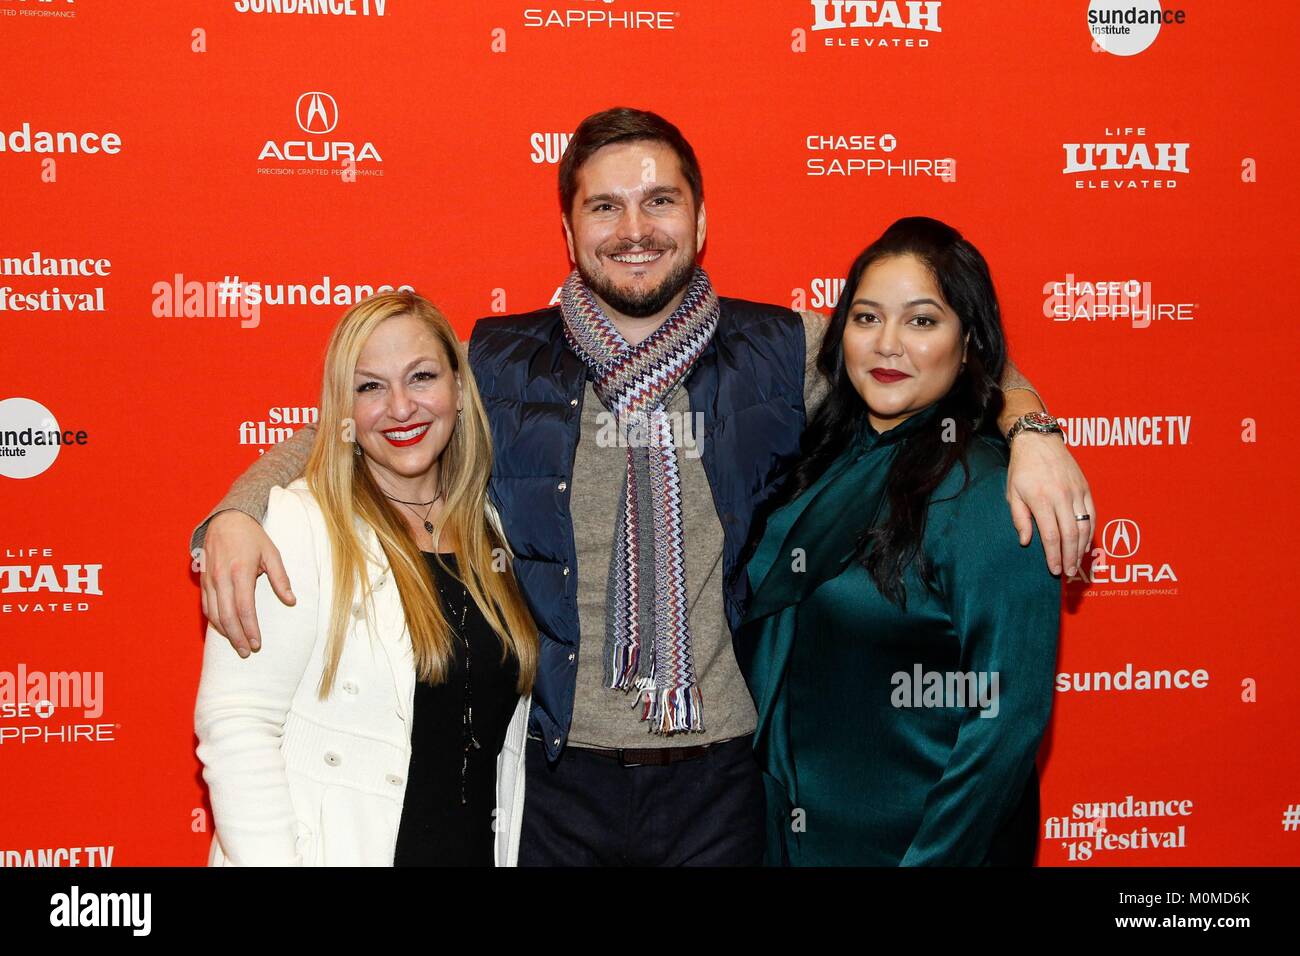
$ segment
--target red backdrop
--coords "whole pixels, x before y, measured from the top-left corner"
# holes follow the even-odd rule
[[[801,0],[474,0],[336,0],[306,14],[266,0],[153,4],[81,0],[0,0],[2,231],[0,235],[0,438],[0,863],[198,864],[205,860],[211,821],[193,747],[192,714],[204,626],[186,544],[191,527],[240,470],[315,408],[326,334],[362,286],[409,284],[437,302],[466,336],[477,316],[545,306],[568,270],[554,183],[561,140],[585,114],[618,103],[661,111],[690,137],[703,164],[710,229],[703,260],[721,294],[827,310],[852,257],[899,215],[930,214],[960,227],[991,261],[1015,360],[1069,426],[1071,442],[1095,492],[1100,528],[1085,573],[1066,588],[1056,708],[1041,758],[1044,865],[1300,864],[1297,670],[1286,553],[1296,539],[1287,414],[1295,405],[1295,327],[1290,308],[1297,198],[1286,164],[1294,153],[1296,14],[1291,3],[1179,2],[1147,48],[1127,56],[1095,44],[1085,0],[824,5]],[[73,439],[54,456],[9,454],[47,414]],[[187,310],[166,292],[178,282],[224,283],[226,301]],[[1186,686],[1116,690],[1129,669]],[[1101,833],[1087,804],[1119,803]]]

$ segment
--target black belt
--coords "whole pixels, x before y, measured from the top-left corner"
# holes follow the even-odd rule
[[[688,746],[665,748],[639,748],[607,749],[584,747],[574,748],[582,752],[616,760],[624,767],[649,766],[666,766],[674,763],[697,759],[706,755],[711,745],[693,745]]]

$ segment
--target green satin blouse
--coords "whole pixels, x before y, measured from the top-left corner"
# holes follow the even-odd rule
[[[1031,862],[1037,821],[1036,755],[1051,709],[1061,597],[1060,583],[1047,566],[1037,532],[1028,547],[1020,547],[1005,498],[1007,445],[998,435],[980,436],[967,451],[971,483],[958,463],[931,497],[923,546],[935,569],[939,597],[927,589],[911,566],[905,574],[907,612],[887,601],[852,554],[858,532],[888,515],[883,483],[901,444],[921,427],[940,427],[933,405],[881,434],[868,425],[811,488],[772,514],[747,571],[754,594],[735,649],[760,715],[753,745],[763,771],[768,804],[767,863],[799,865],[965,865]]]

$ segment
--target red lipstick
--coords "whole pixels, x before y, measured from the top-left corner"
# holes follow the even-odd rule
[[[389,443],[398,447],[413,445],[421,441],[429,431],[431,423],[427,422],[402,428],[381,430],[381,432]]]

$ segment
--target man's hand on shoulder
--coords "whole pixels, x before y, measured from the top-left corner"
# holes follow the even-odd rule
[[[200,578],[202,609],[210,624],[225,637],[242,658],[261,648],[261,638],[256,616],[255,591],[257,577],[265,572],[277,597],[288,607],[296,603],[279,551],[259,523],[250,516],[236,510],[227,510],[216,515],[209,524],[204,541]]]
[[[1037,523],[1046,559],[1053,574],[1061,574],[1063,568],[1071,575],[1076,573],[1091,539],[1096,517],[1096,510],[1087,480],[1059,435],[1022,431],[1012,440],[1006,494],[1022,547],[1032,540],[1033,522]],[[1089,516],[1084,521],[1075,517],[1080,514]]]

